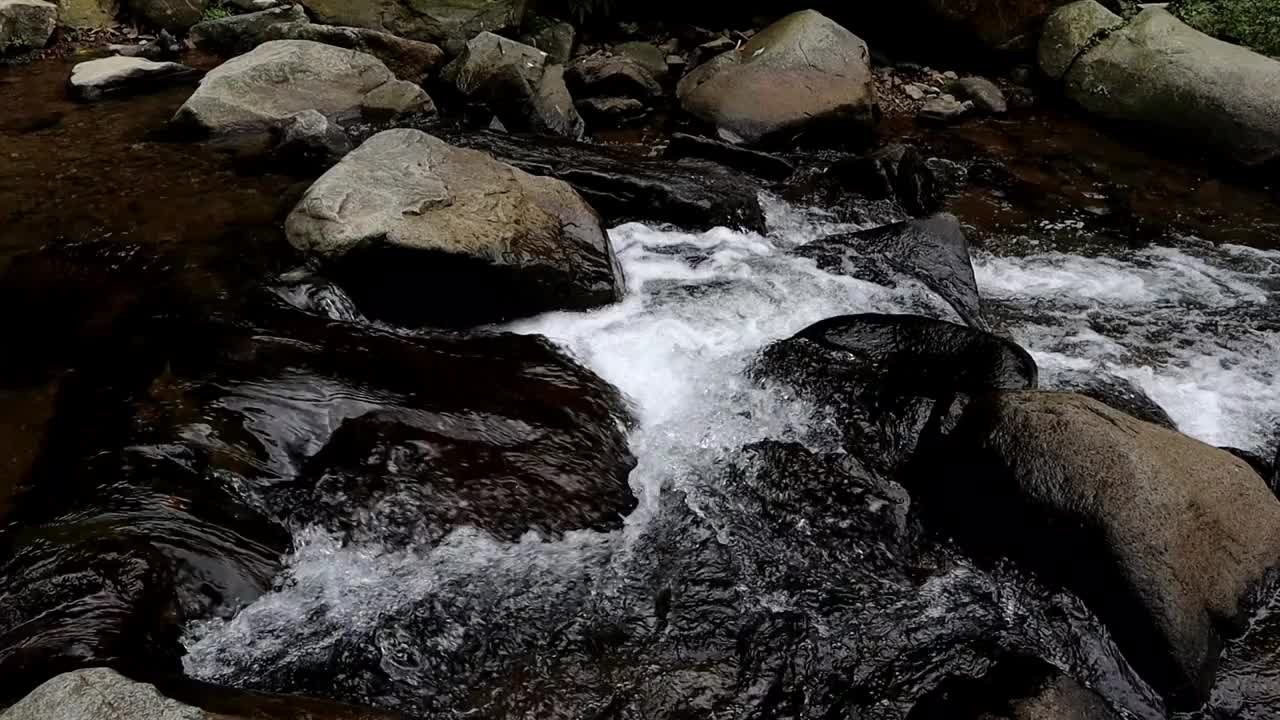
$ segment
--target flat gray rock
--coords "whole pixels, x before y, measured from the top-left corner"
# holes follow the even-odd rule
[[[196,71],[189,67],[178,63],[153,61],[138,57],[115,56],[78,63],[74,68],[68,82],[72,96],[85,100],[97,100],[108,94],[134,92],[176,80],[192,77]]]

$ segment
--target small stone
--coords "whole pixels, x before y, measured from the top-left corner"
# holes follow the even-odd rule
[[[949,80],[957,80],[959,77],[957,73],[953,71],[947,71],[942,73],[942,77]]]
[[[936,87],[931,85],[919,85],[925,94],[931,96],[936,96],[940,94],[940,90]]]
[[[507,134],[508,130],[499,117],[494,116],[491,120],[488,126],[489,131]]]
[[[918,101],[924,99],[925,93],[920,87],[914,84],[907,84],[902,87],[903,93],[913,100]]]
[[[173,62],[157,62],[137,57],[116,56],[83,62],[75,65],[68,83],[73,96],[83,100],[96,100],[108,94],[139,90],[147,86],[154,86],[179,79],[191,77],[195,72],[192,68]]]
[[[940,97],[941,100],[948,102],[957,102],[956,98],[950,94],[942,94]]]
[[[306,168],[329,168],[352,150],[352,143],[341,127],[316,110],[306,110],[293,115],[282,123],[280,140],[275,149],[276,158],[281,161]]]
[[[641,102],[632,98],[618,97],[610,98],[588,98],[577,101],[575,105],[583,117],[594,124],[623,124],[643,117],[647,112],[646,106]]]
[[[972,106],[959,103],[954,98],[938,97],[927,101],[919,113],[919,118],[926,121],[946,123],[960,119]]]
[[[1008,108],[1004,94],[993,82],[981,77],[967,77],[952,84],[949,89],[958,95],[972,100],[976,106],[988,113],[1001,114],[1006,113]]]

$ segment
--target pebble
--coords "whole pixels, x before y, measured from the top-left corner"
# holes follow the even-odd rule
[[[918,86],[914,84],[907,84],[902,86],[903,93],[913,100],[922,100],[925,96],[925,92]]]

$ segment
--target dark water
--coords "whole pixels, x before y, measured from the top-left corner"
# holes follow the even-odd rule
[[[918,526],[908,493],[842,440],[829,410],[746,373],[760,349],[821,319],[851,312],[918,313],[956,320],[950,305],[916,282],[882,285],[824,272],[789,251],[841,228],[830,216],[770,200],[767,234],[624,225],[611,233],[631,283],[625,302],[593,314],[553,314],[477,333],[419,332],[369,324],[341,291],[307,272],[278,229],[307,179],[240,169],[231,156],[154,136],[189,89],[83,107],[63,99],[66,62],[0,69],[0,92],[25,99],[0,115],[0,326],[6,349],[0,362],[0,473],[0,661],[6,702],[57,670],[100,661],[147,674],[182,672],[228,685],[365,703],[419,717],[905,717],[951,682],[1045,662],[1095,689],[1123,718],[1165,718],[1165,709],[1081,601],[1007,566],[980,566]],[[991,322],[1029,348],[1043,369],[1100,369],[1140,385],[1191,435],[1265,452],[1279,423],[1280,263],[1271,197],[1132,150],[1073,120],[1046,113],[1021,124],[982,124],[916,139],[965,160],[1002,158],[1003,171],[985,170],[952,207],[988,248],[975,259]],[[1230,647],[1213,703],[1220,717],[1267,718],[1279,711],[1266,670],[1276,656],[1272,614],[1263,608],[1252,631]]]

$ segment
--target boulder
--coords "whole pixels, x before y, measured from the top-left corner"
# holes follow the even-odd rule
[[[429,116],[436,114],[436,108],[431,98],[416,83],[395,79],[378,86],[365,95],[361,107],[364,118],[376,122],[385,122],[402,116],[413,115]]]
[[[1161,8],[1149,8],[1081,55],[1065,76],[1067,96],[1095,115],[1155,133],[1179,144],[1204,147],[1219,159],[1248,168],[1268,168],[1280,159],[1280,96],[1280,62],[1231,44],[1217,40],[1186,25]]]
[[[551,133],[574,139],[581,138],[584,126],[567,88],[563,66],[547,66],[547,54],[535,48],[489,33],[482,33],[467,43],[462,53],[443,69],[442,77],[468,101],[482,105],[497,116],[505,127],[512,130]]]
[[[713,139],[678,132],[672,134],[665,153],[666,157],[702,157],[771,180],[784,180],[795,172],[795,166],[787,160],[777,155],[747,148]]]
[[[1241,631],[1247,619],[1246,597],[1280,560],[1280,504],[1257,474],[1241,459],[1171,430],[1138,420],[1081,395],[1045,392],[1005,392],[977,396],[939,424],[938,436],[921,443],[919,471],[912,474],[913,496],[921,498],[933,523],[953,533],[976,554],[1013,558],[1050,581],[1062,583],[1082,598],[1108,627],[1135,669],[1176,709],[1193,709],[1205,700],[1224,639]]]
[[[627,58],[643,67],[654,79],[660,82],[667,78],[668,70],[667,53],[651,43],[639,41],[630,41],[618,45],[613,48],[612,53]]]
[[[798,397],[829,413],[840,433],[845,450],[880,477],[894,478],[910,460],[940,402],[945,409],[957,393],[980,393],[993,389],[1026,389],[1036,387],[1038,370],[1027,352],[1011,342],[979,330],[922,316],[865,314],[829,318],[766,348],[751,368],[752,377],[789,387]]]
[[[1095,38],[1122,25],[1125,20],[1094,0],[1077,0],[1056,10],[1045,22],[1037,50],[1038,64],[1044,73],[1054,79],[1062,78],[1079,56]]]
[[[1139,387],[1129,380],[1103,371],[1069,370],[1058,370],[1044,375],[1042,385],[1047,389],[1074,392],[1091,398],[1138,419],[1173,430],[1178,430],[1176,424],[1164,409]]]
[[[960,79],[952,83],[950,90],[953,95],[971,100],[977,109],[990,114],[1005,114],[1008,109],[1004,94],[996,84],[982,77],[971,76]]]
[[[389,84],[402,87],[387,67],[373,56],[320,43],[298,40],[279,40],[266,42],[248,53],[229,60],[208,73],[194,93],[178,110],[172,120],[175,125],[217,135],[245,134],[252,135],[266,134],[282,121],[298,112],[314,109],[327,116],[353,119],[359,116],[368,97]],[[402,95],[405,110],[430,101],[419,87],[418,92]]]
[[[183,33],[203,19],[204,14],[211,0],[124,0],[135,17],[140,18],[171,32]]]
[[[634,98],[616,97],[593,97],[580,99],[575,102],[575,107],[583,118],[594,125],[618,127],[642,119],[648,114],[649,110],[643,102]]]
[[[42,48],[47,44],[56,26],[58,9],[55,4],[41,0],[0,0],[0,54]]]
[[[566,80],[572,93],[577,97],[613,97],[630,98],[649,104],[663,96],[663,90],[649,69],[628,56],[596,53],[573,60],[569,65]]]
[[[460,54],[469,40],[484,32],[497,32],[521,27],[525,14],[527,0],[371,0],[358,2],[351,0],[304,0],[303,4],[317,21],[329,25],[353,26],[384,31],[403,37],[429,42],[441,46],[450,57]]]
[[[807,10],[791,14],[755,35],[739,49],[726,52],[690,72],[679,84],[678,95],[684,110],[733,137],[747,143],[785,141],[802,134],[831,131],[844,135],[857,128],[875,124],[875,99],[867,45],[855,35],[819,13]]]
[[[342,128],[315,110],[305,110],[286,119],[280,128],[280,139],[274,151],[278,159],[287,164],[306,169],[331,167],[352,150],[352,143]]]
[[[108,27],[113,23],[120,9],[120,3],[116,0],[59,0],[57,25],[77,29],[95,29]]]
[[[588,309],[621,299],[624,280],[599,216],[568,185],[555,179],[534,177],[479,152],[456,148],[417,130],[401,129],[382,132],[368,140],[322,177],[308,191],[289,217],[285,227],[291,244],[320,258],[368,313],[397,322],[418,325],[435,322],[495,322],[557,309]]]
[[[577,37],[577,32],[574,26],[567,22],[544,18],[535,18],[526,34],[520,37],[521,42],[547,53],[549,63],[554,64],[565,65],[572,59]]]
[[[820,238],[798,248],[796,254],[814,259],[823,271],[843,274],[891,287],[896,285],[898,275],[912,278],[934,291],[966,324],[984,330],[980,297],[972,265],[967,239],[956,217],[949,214],[937,214],[926,218],[891,224],[863,231]]]
[[[420,84],[428,80],[443,63],[445,53],[437,46],[430,43],[403,38],[384,32],[362,28],[330,26],[312,23],[295,22],[283,24],[273,24],[267,30],[266,39],[307,40],[363,52],[379,59],[400,79]]]
[[[171,62],[156,62],[141,58],[117,56],[82,62],[75,65],[68,83],[71,94],[80,100],[97,100],[106,95],[136,92],[174,81],[193,77],[197,71],[187,66]]]
[[[207,695],[208,709],[169,697],[152,685],[132,680],[108,668],[90,668],[61,674],[42,684],[0,716],[4,720],[198,720],[248,720],[252,718],[306,717],[310,720],[397,720],[398,714],[299,698],[256,695],[225,688],[201,689],[184,693],[192,696]]]
[[[290,5],[266,10],[199,22],[190,29],[189,38],[198,49],[215,54],[228,57],[246,53],[271,38],[267,32],[274,26],[289,23],[309,23],[301,5]]]

